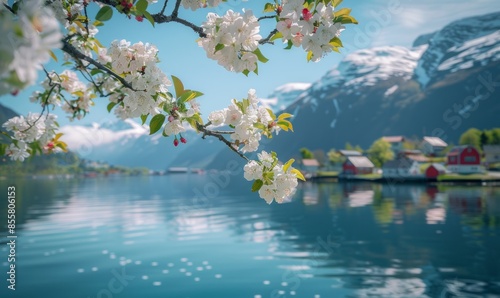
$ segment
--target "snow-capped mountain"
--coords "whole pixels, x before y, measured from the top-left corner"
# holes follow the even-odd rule
[[[489,129],[500,125],[498,118],[500,114],[500,91],[498,87],[500,80],[500,12],[453,22],[437,32],[420,36],[416,39],[412,48],[389,46],[365,49],[349,54],[336,66],[308,88],[299,94],[285,110],[293,115],[294,133],[283,133],[266,144],[264,149],[278,152],[283,160],[298,155],[300,147],[328,150],[332,148],[341,148],[348,142],[368,148],[373,141],[385,135],[403,135],[409,137],[438,136],[450,143],[457,143],[460,135],[469,128]],[[229,153],[223,150],[210,166],[221,168]],[[476,94],[480,88],[481,95]]]
[[[362,87],[374,86],[379,82],[395,77],[399,77],[405,80],[409,80],[412,76],[418,61],[422,54],[426,50],[427,44],[410,49],[399,46],[386,46],[360,50],[350,54],[343,59],[338,66],[330,71],[318,81],[313,84],[311,91],[316,92],[341,87],[347,93],[351,93]]]
[[[259,99],[263,105],[271,109],[275,112],[279,111],[284,109],[291,104],[306,90],[311,86],[311,83],[287,83],[277,88],[266,98],[261,98]]]
[[[182,135],[188,140],[188,144],[179,144],[178,148],[172,145],[173,138],[164,138],[160,133],[150,136],[148,127],[140,125],[132,120],[123,120],[125,121],[108,122],[100,124],[95,123],[87,126],[70,125],[61,127],[60,131],[64,134],[62,140],[66,142],[70,150],[78,153],[81,158],[107,162],[113,165],[117,165],[133,167],[146,167],[156,170],[164,170],[170,162],[174,160],[178,154],[187,148],[194,139],[195,131],[187,131]]]
[[[419,82],[422,86],[426,86],[450,73],[479,66],[484,66],[500,60],[500,50],[498,46],[500,39],[500,12],[493,13],[481,16],[468,18],[453,22],[434,34],[429,41],[429,47],[420,60],[415,70],[415,74]]]

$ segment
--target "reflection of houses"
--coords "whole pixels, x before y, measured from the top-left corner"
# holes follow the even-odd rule
[[[442,140],[441,138],[437,137],[424,137],[422,142],[421,144],[421,148],[422,150],[425,154],[434,156],[438,155],[447,147],[447,143]]]
[[[448,190],[448,202],[451,208],[460,213],[475,214],[479,214],[483,212],[482,207],[483,204],[482,199],[483,194],[481,189],[475,188],[457,188]]]
[[[419,163],[416,161],[407,157],[400,157],[398,159],[386,162],[382,167],[383,173],[383,178],[397,178],[420,177],[420,172]]]
[[[374,164],[365,156],[347,156],[346,160],[343,165],[343,174],[346,175],[351,175],[368,174],[372,173],[374,168]]]
[[[436,163],[434,163],[430,165],[429,166],[425,171],[425,175],[427,178],[434,179],[438,177],[439,175],[444,174],[447,172],[446,168],[444,165]]]
[[[485,159],[485,163],[488,164],[496,163],[500,163],[500,145],[484,145],[483,147],[483,151]]]
[[[480,156],[478,150],[471,146],[466,145],[462,146],[454,147],[447,155],[447,167],[449,171],[456,173],[478,173],[484,171],[481,165]]]
[[[404,137],[402,136],[386,136],[382,138],[385,141],[391,144],[391,150],[395,153],[397,153],[403,150]]]

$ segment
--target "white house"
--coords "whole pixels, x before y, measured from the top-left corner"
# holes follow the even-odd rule
[[[420,145],[421,148],[423,153],[429,155],[437,155],[443,151],[448,145],[448,144],[438,137],[429,137],[427,136],[423,138],[423,140]]]
[[[422,176],[420,172],[420,167],[418,162],[406,157],[402,157],[385,163],[382,168],[384,178],[409,178]]]
[[[500,145],[484,145],[483,147],[483,151],[485,159],[485,163],[488,164],[496,163],[500,163]]]
[[[405,140],[403,136],[384,136],[382,139],[387,142],[391,144],[391,150],[396,154],[403,150],[403,144]]]

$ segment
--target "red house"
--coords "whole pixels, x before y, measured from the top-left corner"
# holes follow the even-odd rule
[[[344,162],[343,167],[343,174],[345,175],[349,175],[368,174],[372,173],[374,168],[374,164],[365,156],[347,156],[347,160]]]
[[[469,145],[454,147],[447,155],[447,167],[451,172],[458,173],[476,173],[483,172],[483,168],[481,165],[481,157],[477,149]]]
[[[425,177],[434,179],[436,178],[441,174],[447,173],[446,172],[446,168],[441,164],[432,163],[426,170],[425,173]]]

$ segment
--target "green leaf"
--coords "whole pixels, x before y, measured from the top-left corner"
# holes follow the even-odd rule
[[[284,120],[280,120],[282,121],[278,121],[277,124],[279,126],[286,131],[290,130],[293,131],[293,126],[290,121]]]
[[[178,101],[179,103],[183,103],[191,101],[193,99],[203,95],[203,93],[196,91],[189,90],[185,90],[185,91],[179,99]]]
[[[144,125],[148,117],[148,115],[142,115],[140,116],[142,123],[142,125]]]
[[[266,3],[264,9],[263,13],[264,12],[274,12],[275,8],[275,6],[274,5],[270,3]]]
[[[273,35],[270,39],[270,41],[274,41],[275,40],[283,37],[282,33],[278,31],[278,32]]]
[[[254,127],[262,130],[265,131],[267,130],[267,126],[261,123],[258,122],[253,124]]]
[[[145,12],[148,6],[148,4],[147,0],[138,0],[135,6],[137,11],[142,14],[143,13]]]
[[[288,50],[292,48],[293,46],[293,42],[290,40],[288,40],[287,48],[286,46],[284,49]]]
[[[112,18],[113,12],[112,8],[108,6],[103,6],[98,12],[95,18],[97,20],[103,22],[108,20]]]
[[[287,171],[293,163],[295,161],[294,159],[290,159],[288,162],[287,161],[283,167],[283,171],[286,172],[287,172]]]
[[[184,93],[184,87],[180,79],[175,76],[172,75],[172,78],[176,95],[177,99],[178,98]]]
[[[292,169],[291,172],[292,173],[299,179],[303,181],[307,181],[306,180],[302,173],[297,169]]]
[[[0,156],[4,156],[6,152],[6,150],[8,146],[7,144],[0,144]]]
[[[215,53],[223,49],[225,46],[224,44],[220,44],[220,43],[216,45],[214,53]]]
[[[58,60],[56,56],[53,51],[49,50],[49,53],[53,60],[57,62],[58,62]]]
[[[353,17],[349,15],[347,16],[341,16],[339,21],[337,21],[343,24],[358,24],[358,21]]]
[[[308,51],[307,54],[307,62],[308,62],[312,59],[313,53],[312,51]]]
[[[264,184],[262,180],[258,179],[256,180],[255,180],[252,186],[252,192],[256,192],[260,190],[263,185]]]
[[[331,45],[334,47],[343,47],[343,45],[341,41],[338,37],[335,37],[331,39],[329,43]]]
[[[276,120],[276,116],[272,110],[268,108],[267,109],[267,110],[270,116],[273,121]]]
[[[347,8],[343,8],[339,10],[334,13],[334,16],[337,17],[348,15],[347,16],[350,14],[351,10],[352,9]]]
[[[95,75],[98,74],[104,72],[99,69],[95,68],[91,70],[90,73],[93,77]]]
[[[149,12],[145,11],[143,12],[144,18],[145,16],[147,20],[151,23],[154,28],[155,26],[155,22],[153,18]]]
[[[257,56],[257,57],[260,62],[265,63],[269,60],[262,54],[262,53],[258,47],[257,49],[252,52]]]
[[[248,77],[249,72],[250,73],[248,69],[246,69],[242,71],[243,74]]]
[[[157,114],[151,119],[150,124],[150,135],[151,135],[157,132],[162,126],[166,118],[165,115],[161,114]]]
[[[112,112],[110,111],[118,104],[114,102],[110,102],[107,106],[107,107],[108,112]]]
[[[344,0],[332,0],[332,6],[335,8],[339,6],[343,1]]]
[[[278,120],[283,120],[287,118],[293,117],[293,115],[288,113],[283,113],[278,116]]]

